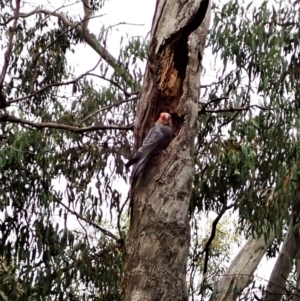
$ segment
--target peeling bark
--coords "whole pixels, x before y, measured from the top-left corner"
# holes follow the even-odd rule
[[[222,277],[217,283],[211,298],[210,301],[237,300],[237,298],[242,292],[250,283],[252,280],[253,275],[257,267],[264,255],[266,251],[271,244],[275,237],[275,232],[272,230],[266,242],[264,236],[256,237],[250,237],[245,244],[238,254],[234,259],[224,275]]]
[[[188,216],[189,197],[191,193],[194,170],[194,141],[196,130],[200,81],[201,63],[210,17],[210,0],[190,0],[186,1],[158,0],[152,28],[152,38],[149,50],[148,64],[140,100],[138,104],[135,131],[135,150],[140,146],[145,136],[156,120],[160,112],[164,111],[169,112],[172,116],[176,136],[167,149],[168,154],[159,155],[157,164],[149,164],[142,176],[133,183],[131,189],[131,223],[126,242],[125,275],[123,281],[123,289],[127,300],[144,301],[151,300],[188,300],[186,278],[186,269],[190,240],[190,232]]]
[[[293,266],[293,262],[300,248],[299,229],[299,211],[295,210],[298,212],[294,212],[291,218],[288,230],[286,234],[285,239],[270,276],[268,284],[264,298],[261,300],[268,301],[279,301],[286,292],[286,284],[287,278],[291,271]]]

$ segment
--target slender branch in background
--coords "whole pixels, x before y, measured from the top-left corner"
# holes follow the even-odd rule
[[[4,55],[4,64],[1,72],[0,79],[0,87],[2,87],[4,82],[5,77],[9,63],[11,57],[13,46],[13,39],[16,28],[19,15],[20,5],[20,1],[22,0],[16,0],[16,7],[14,11],[14,22],[12,28],[9,28],[8,35],[9,36],[8,41],[7,48]]]
[[[37,8],[32,11],[28,13],[19,13],[19,17],[21,18],[25,18],[30,16],[36,13],[36,10],[39,8]],[[64,4],[53,11],[55,12],[59,11],[61,9],[69,7],[74,5],[74,3],[69,3],[71,4]],[[15,17],[10,17],[12,18],[8,18],[5,22],[1,23],[0,22],[0,26],[4,26],[11,22],[14,18]]]
[[[130,93],[125,90],[120,84],[112,80],[100,75],[92,73],[87,74],[93,76],[94,76],[109,82],[113,85],[115,86],[123,92],[126,97],[129,97],[135,94],[137,94],[141,92],[139,91]]]
[[[258,105],[250,105],[242,107],[237,107],[235,108],[233,107],[221,109],[212,110],[210,109],[205,109],[206,105],[205,107],[206,103],[199,111],[198,113],[200,114],[211,113],[216,113],[233,112],[237,112],[249,110],[251,108],[260,108],[258,109],[268,111],[273,109],[270,108],[265,108]],[[207,103],[210,104],[211,102]]]
[[[129,200],[129,194],[128,194],[126,199],[122,205],[121,208],[119,208],[118,209],[119,213],[118,211],[118,216],[117,225],[119,233],[120,238],[123,240],[126,238],[124,237],[123,237],[121,229],[121,216],[125,206]],[[120,206],[119,205],[118,203],[118,207]]]
[[[208,269],[208,265],[209,257],[210,247],[215,237],[218,223],[227,210],[233,207],[234,207],[235,204],[228,205],[225,203],[222,208],[220,212],[214,221],[213,220],[211,234],[203,250],[200,254],[206,253],[205,254],[203,268],[203,275],[205,275],[207,273]]]
[[[6,99],[5,95],[4,95],[2,90],[4,81],[9,64],[10,58],[12,57],[13,41],[14,35],[16,30],[18,18],[19,17],[20,3],[21,0],[16,0],[16,6],[14,10],[14,16],[13,18],[14,20],[12,28],[9,28],[8,33],[8,37],[9,35],[8,41],[7,48],[4,55],[4,63],[0,76],[0,108],[4,108],[7,106]]]
[[[222,97],[218,98],[215,98],[206,103],[202,104],[202,106],[199,112],[200,115],[201,113],[202,112],[206,112],[206,107],[213,103],[218,102],[222,100],[229,99],[229,97]]]
[[[221,133],[222,127],[227,125],[234,120],[236,120],[234,119],[238,116],[239,112],[235,112],[232,116],[233,117],[229,118],[220,124],[218,127],[217,133],[220,135]]]
[[[75,26],[75,31],[83,38],[85,42],[101,56],[112,68],[120,70],[120,74],[126,83],[130,85],[135,81],[134,79],[127,70],[125,66],[120,62],[104,47],[97,40],[95,36],[89,33],[83,34],[83,29],[79,22],[77,26],[66,17],[63,13],[55,12],[49,10],[43,9],[37,9],[32,12],[32,14],[46,14],[58,17],[66,26],[71,27]]]
[[[86,117],[81,121],[79,125],[82,125],[84,122],[98,113],[105,110],[118,106],[124,103],[127,103],[128,102],[137,100],[139,97],[134,97],[130,99],[126,99],[122,101],[115,103],[114,104],[103,107],[96,111],[92,113]]]
[[[80,219],[77,215],[77,221],[81,227],[83,232],[85,233],[85,238],[87,242],[87,244],[89,247],[90,249],[91,247],[91,246],[88,233],[87,229],[82,222],[81,217]],[[75,205],[76,204],[72,203],[73,207],[73,211],[76,212]]]
[[[15,99],[12,100],[8,102],[9,105],[29,98],[35,96],[35,95],[44,91],[50,88],[54,87],[63,86],[76,83],[79,80],[85,76],[87,75],[85,74],[83,74],[73,80],[62,82],[58,82],[44,86],[44,87],[31,93],[31,94],[26,95],[26,96]]]
[[[286,22],[282,23],[274,21],[270,22],[264,22],[261,24],[266,25],[273,26],[271,25],[286,27],[293,26],[298,27],[299,25],[299,23],[295,22]]]
[[[122,90],[125,96],[129,97],[139,92],[129,93],[121,87],[118,83],[108,79],[102,76],[91,73],[99,64],[102,58],[111,66],[114,68],[118,66],[124,79],[127,83],[134,81],[130,74],[127,72],[125,67],[116,59],[103,47],[96,40],[93,35],[89,34],[83,37],[88,40],[87,42],[96,52],[100,54],[101,58],[95,67],[83,74],[77,77],[76,79],[64,82],[59,82],[48,85],[27,95],[10,101],[6,103],[6,100],[0,89],[0,106],[4,107],[12,104],[29,98],[50,88],[55,87],[62,85],[67,85],[76,83],[79,80],[88,75],[95,76],[110,82],[121,90]],[[80,33],[82,32],[81,21],[75,24],[68,20],[64,14],[41,9],[36,9],[28,13],[18,13],[18,16],[23,18],[28,17],[34,14],[41,13],[52,15],[56,16],[62,20],[64,24],[71,28],[66,30],[40,52],[37,55],[33,63],[34,66],[39,56],[49,48],[55,42],[64,34],[74,29]],[[3,86],[4,79],[6,71],[7,70],[12,49],[12,42],[13,34],[11,34],[7,50],[5,54],[5,63],[1,74],[0,81],[0,88]],[[104,15],[98,16],[89,17],[89,19],[102,16]],[[12,20],[14,18],[10,18],[7,22]],[[125,74],[127,78],[124,78]]]
[[[76,24],[72,22],[62,13],[54,11],[44,9],[38,8],[28,13],[20,13],[19,16],[25,18],[35,14],[42,14],[51,15],[57,17],[67,26],[75,29],[79,35],[83,38],[86,43],[92,47],[112,68],[120,70],[120,74],[123,78],[126,83],[130,84],[136,81],[134,79],[131,75],[127,70],[125,66],[120,62],[104,47],[100,43],[95,37],[95,36],[89,33],[84,34],[82,26],[82,21],[77,22]],[[4,23],[7,24],[14,18],[10,18]],[[100,16],[92,16],[87,19],[97,18]],[[88,21],[86,19],[83,21]],[[5,25],[1,23],[0,25]]]
[[[233,70],[223,78],[217,82],[214,82],[210,84],[205,85],[201,85],[200,89],[207,89],[213,86],[221,84],[227,79],[225,78],[230,78],[228,77],[233,76],[231,75],[237,71],[235,70]]]
[[[37,123],[23,119],[12,116],[5,114],[1,115],[0,116],[0,123],[8,121],[8,122],[15,123],[22,125],[28,125],[35,128],[39,129],[48,128],[65,130],[71,132],[79,134],[98,130],[133,130],[133,125],[96,125],[88,127],[84,127],[82,128],[70,125],[61,124],[55,123],[41,122],[43,123]]]
[[[30,151],[25,150],[21,150],[13,147],[14,146],[9,145],[5,145],[5,147],[11,148],[13,150],[17,152],[24,153],[32,154],[33,155],[38,156],[36,155],[41,155],[41,154],[49,152],[54,150],[56,148],[51,148],[44,151],[38,153]]]
[[[75,79],[63,82],[58,82],[47,85],[42,88],[31,93],[25,96],[15,99],[12,100],[8,102],[8,105],[21,101],[34,96],[50,88],[55,87],[64,86],[77,83],[79,80],[88,75],[89,75],[89,72],[94,70],[97,66],[99,64],[100,60],[99,60],[95,67],[85,73],[84,73],[80,75],[76,78]]]
[[[135,26],[143,26],[146,24],[131,23],[124,22],[121,22],[114,24],[107,27],[107,29],[112,29],[110,28],[116,27],[120,25],[124,25]]]
[[[65,86],[68,85],[77,83],[79,80],[89,75],[98,77],[111,82],[112,84],[117,86],[119,89],[118,83],[116,83],[110,80],[92,73],[90,72],[94,71],[101,61],[101,57],[96,65],[91,69],[80,75],[76,78],[75,79],[63,82],[58,82],[47,85],[38,90],[34,91],[31,93],[25,96],[15,99],[11,100],[7,103],[8,107],[11,104],[27,99],[36,95],[44,91],[53,87]],[[138,92],[133,93],[131,94],[121,89],[127,97],[128,96],[138,93]]]
[[[108,237],[112,238],[118,242],[120,239],[112,233],[109,231],[103,228],[99,225],[96,223],[92,221],[87,219],[79,214],[75,211],[71,209],[67,206],[57,199],[55,200],[62,206],[70,213],[74,215],[79,219],[93,226],[98,230]]]
[[[37,61],[41,54],[42,54],[55,43],[57,42],[60,37],[76,28],[76,27],[80,25],[80,23],[77,23],[72,26],[64,31],[59,35],[50,43],[40,52],[37,54],[33,62],[33,66],[35,66],[37,62]],[[97,67],[101,60],[101,57],[100,59],[96,66],[89,71],[87,73],[92,71]],[[104,15],[100,15],[99,17],[103,16]]]

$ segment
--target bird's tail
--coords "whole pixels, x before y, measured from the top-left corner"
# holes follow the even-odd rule
[[[134,165],[131,176],[132,181],[133,180],[137,178],[139,174],[140,175],[142,173],[149,161],[149,157],[146,157],[141,159]]]

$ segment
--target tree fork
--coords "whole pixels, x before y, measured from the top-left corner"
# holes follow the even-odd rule
[[[151,41],[149,49],[149,59],[140,100],[138,104],[135,128],[135,150],[140,146],[148,131],[152,127],[160,112],[167,111],[172,115],[176,136],[167,150],[169,155],[159,156],[157,165],[149,164],[144,173],[131,187],[131,198],[132,210],[130,227],[126,241],[125,275],[123,279],[123,288],[127,300],[187,300],[186,269],[190,239],[190,231],[188,215],[189,199],[191,193],[194,170],[194,140],[196,133],[200,80],[201,64],[210,17],[210,0],[185,1],[182,5],[181,1],[167,0],[158,0],[152,26]]]

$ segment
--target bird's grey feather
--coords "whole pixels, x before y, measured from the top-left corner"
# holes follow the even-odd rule
[[[172,139],[173,135],[173,131],[171,126],[162,124],[158,122],[150,130],[143,142],[142,146],[138,150],[134,156],[126,165],[126,167],[135,164],[132,173],[131,177],[134,178],[138,176],[144,169],[148,162],[151,157],[157,155],[161,151],[167,147]]]
[[[132,179],[136,178],[144,169],[147,164],[149,161],[150,157],[143,157],[145,158],[141,158],[136,164],[134,164],[131,176]]]

